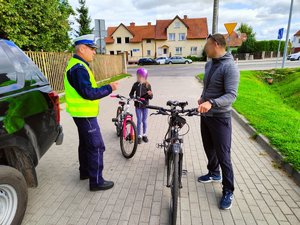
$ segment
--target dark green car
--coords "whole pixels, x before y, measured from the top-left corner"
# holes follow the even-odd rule
[[[12,42],[7,40],[0,40],[0,224],[10,224],[14,225],[21,224],[26,209],[27,201],[27,187],[36,187],[38,183],[35,169],[40,159],[46,152],[50,148],[53,143],[61,144],[63,140],[63,135],[62,128],[60,124],[59,97],[51,88],[47,80],[41,72],[25,53]]]

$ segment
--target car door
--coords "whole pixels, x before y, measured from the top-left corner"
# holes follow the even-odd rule
[[[27,135],[36,142],[35,148],[38,152],[38,157],[41,157],[46,151],[55,141],[58,133],[57,128],[56,116],[53,109],[53,105],[48,96],[52,90],[48,82],[41,72],[33,62],[15,45],[11,42],[7,42],[10,44],[5,44],[1,43],[1,46],[11,62],[13,62],[15,70],[17,74],[17,80],[23,81],[22,88],[16,92],[14,97],[7,100],[10,104],[7,113],[6,118],[7,127],[9,128],[8,133],[22,132],[22,130],[26,130]]]
[[[185,59],[182,57],[178,57],[178,63],[183,64],[181,63],[185,63]]]

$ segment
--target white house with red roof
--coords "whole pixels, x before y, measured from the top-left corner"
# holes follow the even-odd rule
[[[145,57],[176,56],[201,56],[202,54],[208,33],[207,18],[189,18],[185,16],[181,18],[177,16],[172,19],[164,20],[156,20],[156,24],[153,26],[150,22],[146,25],[141,26],[131,22],[129,26],[127,26],[122,23],[116,27],[108,27],[108,35],[105,39],[106,45],[106,52],[111,55],[123,52],[127,52],[130,60],[136,60],[140,58]]]
[[[300,52],[300,30],[298,31],[294,34],[294,35],[292,43],[292,52],[295,53]]]

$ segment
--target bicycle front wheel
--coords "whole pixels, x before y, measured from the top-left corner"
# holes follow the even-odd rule
[[[133,157],[137,149],[138,142],[137,137],[137,130],[136,126],[134,122],[130,120],[128,120],[127,119],[126,124],[122,129],[120,133],[120,145],[123,156],[128,159]]]
[[[171,191],[170,210],[170,224],[175,225],[176,225],[177,217],[178,206],[179,188],[179,156],[178,154],[174,154],[173,157],[173,163],[171,163],[171,168],[170,174],[172,174],[171,186]]]

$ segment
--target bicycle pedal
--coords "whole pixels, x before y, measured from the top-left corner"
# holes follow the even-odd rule
[[[159,148],[164,148],[166,146],[163,144],[156,144],[156,147]]]
[[[182,175],[187,175],[188,171],[186,170],[182,170]]]
[[[112,118],[112,122],[118,122],[118,119],[116,118]]]

